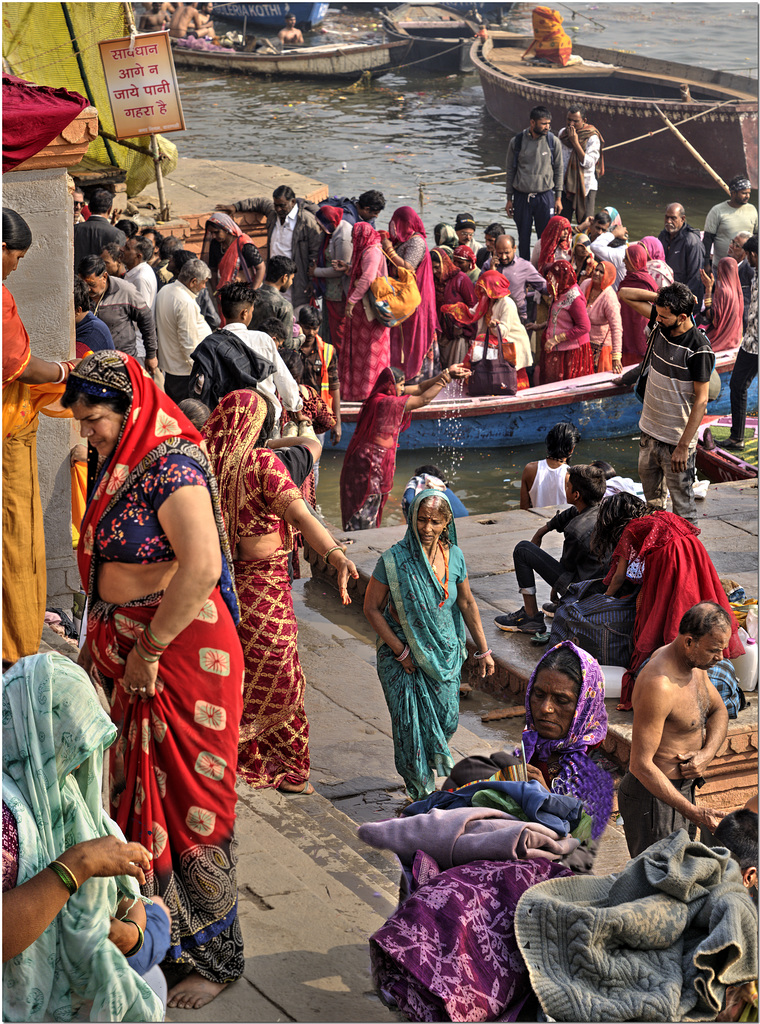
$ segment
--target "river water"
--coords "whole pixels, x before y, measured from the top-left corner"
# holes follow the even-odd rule
[[[431,76],[413,67],[378,76],[369,90],[352,91],[347,83],[206,75],[178,70],[187,131],[172,135],[182,155],[278,164],[327,182],[331,194],[354,196],[371,187],[385,192],[387,204],[378,226],[384,227],[396,206],[419,206],[421,188],[425,199],[421,212],[432,244],[432,227],[441,220],[452,223],[458,211],[470,210],[481,230],[494,219],[511,226],[505,215],[503,179],[463,180],[503,171],[507,140],[505,130],[486,112],[478,75]],[[651,56],[757,75],[757,8],[751,3],[562,4],[565,28],[580,42],[641,52]],[[433,451],[399,452],[395,486],[383,520],[387,525],[401,521],[400,499],[404,484],[417,464],[433,462],[453,478],[452,484],[473,513],[491,512],[518,505],[520,473],[525,462],[544,455],[542,449],[521,448],[468,452],[464,461],[458,453]],[[664,207],[673,200],[683,203],[690,223],[701,229],[708,209],[723,198],[719,190],[687,190],[644,180],[632,174],[606,173],[596,204],[617,206],[632,238],[661,231]],[[307,35],[307,42],[345,41],[379,31],[378,17],[364,5],[332,8],[324,25]],[[636,438],[608,442],[582,441],[575,460],[607,459],[624,475],[636,475]],[[318,496],[326,518],[339,523],[338,480],[343,455],[324,451]],[[530,3],[514,7],[507,28],[530,34]]]

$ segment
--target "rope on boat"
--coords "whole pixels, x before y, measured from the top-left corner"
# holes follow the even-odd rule
[[[503,177],[507,174],[504,170],[499,172],[480,175],[475,175],[461,178],[419,183],[419,212],[422,213],[424,208],[425,192],[430,186],[455,184],[467,181],[484,180]],[[673,123],[678,126],[700,118],[727,105],[740,102],[736,99],[729,99],[682,120]],[[627,145],[633,142],[647,139],[670,129],[663,127],[619,143],[604,147],[605,152]]]

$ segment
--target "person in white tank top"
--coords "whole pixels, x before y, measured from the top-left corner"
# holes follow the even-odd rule
[[[580,439],[580,433],[572,423],[562,422],[552,427],[546,437],[547,459],[529,463],[524,468],[521,480],[520,509],[526,509],[553,506],[566,506],[565,480],[568,469],[567,463]]]

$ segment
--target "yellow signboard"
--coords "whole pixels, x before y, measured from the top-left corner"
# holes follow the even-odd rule
[[[185,129],[185,125],[168,33],[157,32],[135,35],[130,48],[130,37],[99,42],[106,84],[115,126],[115,136],[120,139],[142,135],[164,133]]]

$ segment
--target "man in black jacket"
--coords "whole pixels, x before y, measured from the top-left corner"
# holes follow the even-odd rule
[[[82,260],[91,255],[100,256],[106,245],[115,241],[122,247],[126,240],[125,233],[112,225],[108,219],[113,203],[113,195],[107,189],[96,189],[89,201],[90,218],[74,227],[74,267],[78,268]]]
[[[703,244],[699,231],[693,228],[687,223],[685,210],[681,204],[673,203],[668,206],[665,212],[665,228],[658,236],[664,248],[666,261],[673,271],[675,281],[685,284],[697,298],[701,298],[704,290],[699,272],[703,261]]]

